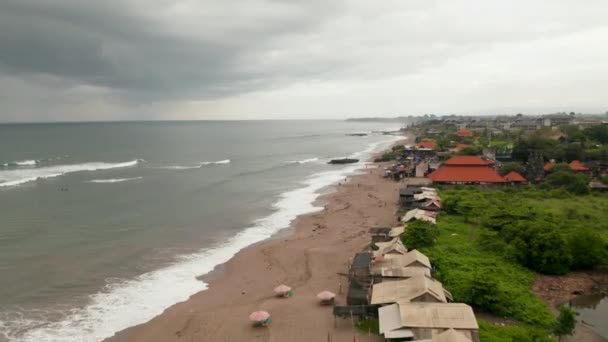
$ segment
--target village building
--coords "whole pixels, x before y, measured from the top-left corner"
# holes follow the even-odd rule
[[[369,229],[369,234],[371,235],[372,243],[381,242],[387,242],[392,240],[396,237],[400,236],[404,231],[404,226],[398,226],[393,228],[387,227],[375,227]]]
[[[505,181],[506,181],[512,184],[521,184],[527,182],[527,180],[519,173],[515,171],[511,171],[511,172],[504,176]]]
[[[393,240],[386,242],[378,242],[374,243],[372,249],[373,249],[372,253],[374,258],[377,258],[381,256],[385,258],[390,258],[407,254],[408,252],[407,248],[403,244],[399,237],[395,237]]]
[[[430,261],[427,256],[417,250],[410,250],[404,255],[395,256],[390,258],[375,258],[371,264],[371,272],[375,274],[381,273],[381,268],[395,268],[418,267],[422,267],[426,268],[430,270],[432,267]]]
[[[454,156],[448,160],[439,168],[428,176],[434,183],[447,184],[498,184],[507,182],[493,169],[494,162],[482,158],[478,156]]]
[[[445,303],[452,299],[452,295],[446,290],[445,290],[440,282],[429,277],[423,276],[416,276],[404,280],[384,282],[373,285],[370,303],[372,305],[380,305],[409,302],[424,302]]]
[[[404,216],[399,220],[404,223],[411,222],[409,221],[419,220],[428,222],[432,224],[436,224],[437,212],[428,210],[418,209],[413,209],[407,212],[406,212]]]
[[[433,141],[421,141],[416,144],[416,147],[419,149],[425,149],[436,150],[437,148],[437,143]]]
[[[578,160],[575,160],[568,164],[569,166],[572,171],[577,171],[584,172],[589,171],[589,168],[588,168]],[[545,164],[544,167],[545,172],[548,172],[557,164],[555,160],[551,160]]]
[[[462,137],[473,137],[473,132],[465,128],[461,128],[463,129],[459,129],[456,133],[457,136]]]
[[[431,273],[430,269],[426,267],[416,266],[411,266],[409,267],[386,267],[372,268],[372,274],[374,278],[374,283],[377,283],[391,281],[397,281],[419,276],[431,277]]]
[[[453,335],[452,331],[464,337],[464,341],[479,342],[479,328],[473,310],[469,305],[458,303],[404,303],[400,302],[379,308],[379,331],[387,341],[431,341],[439,339],[442,334],[448,334]]]

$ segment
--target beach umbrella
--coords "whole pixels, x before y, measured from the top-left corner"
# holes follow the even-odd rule
[[[322,303],[332,303],[335,298],[336,295],[333,293],[329,291],[326,290],[321,292],[317,295],[317,298],[321,300]]]
[[[266,311],[255,311],[249,315],[249,319],[255,324],[266,325],[271,322],[270,321],[270,314]]]
[[[292,294],[291,287],[283,284],[278,286],[274,289],[275,294],[279,295],[277,296],[282,296],[291,297]]]

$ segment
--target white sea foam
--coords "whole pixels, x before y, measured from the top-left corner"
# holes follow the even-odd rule
[[[173,165],[165,166],[151,167],[157,169],[178,170],[183,170],[198,169],[204,167],[202,166],[219,165],[223,165],[228,164],[232,161],[227,159],[228,160],[212,161],[208,161],[200,162],[199,164],[195,165]]]
[[[232,161],[228,159],[225,160],[215,161],[209,161],[201,162],[200,166],[213,165],[221,165],[228,164]]]
[[[94,179],[87,182],[91,183],[117,183],[129,181],[142,179],[144,177],[135,177],[131,178],[127,178],[109,179]]]
[[[303,164],[315,162],[319,160],[319,158],[314,157],[316,158],[311,158],[295,161],[290,161],[286,162],[289,164]]]
[[[109,169],[129,167],[137,165],[138,159],[121,163],[113,163],[95,162],[79,164],[63,165],[58,165],[38,168],[22,169],[6,170],[0,171],[0,187],[16,186],[22,184],[42,179],[52,178],[64,175],[64,174],[83,171],[88,171],[105,170]]]
[[[23,322],[22,327],[29,326],[33,329],[20,329],[20,336],[10,336],[10,340],[27,342],[52,341],[62,342],[99,341],[111,336],[116,332],[147,321],[160,314],[171,305],[188,299],[193,294],[207,288],[207,284],[196,279],[196,276],[209,273],[218,265],[226,262],[242,249],[257,242],[267,239],[282,229],[287,228],[297,216],[318,211],[323,208],[314,205],[315,200],[319,197],[321,189],[337,183],[364,166],[365,162],[353,163],[334,170],[317,173],[304,180],[299,188],[283,193],[273,205],[275,212],[254,222],[252,226],[245,229],[227,241],[214,247],[202,250],[198,253],[182,257],[179,261],[168,267],[147,273],[133,279],[111,284],[102,291],[90,297],[90,302],[85,308],[72,310],[68,316],[59,322]],[[392,141],[370,144],[367,149],[357,154],[363,159],[385,144],[390,144]]]

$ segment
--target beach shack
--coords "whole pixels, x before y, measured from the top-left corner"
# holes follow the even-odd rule
[[[458,303],[397,303],[381,307],[378,311],[379,321],[379,331],[387,341],[443,341],[450,336],[456,336],[462,341],[479,342],[479,328],[472,309],[469,305]]]
[[[427,276],[416,276],[404,280],[384,282],[373,285],[370,304],[375,305],[382,305],[407,302],[422,302],[447,303],[448,300],[452,300],[452,295],[446,290],[445,290],[440,282]]]
[[[377,242],[373,244],[375,247],[372,252],[374,260],[381,257],[384,258],[390,258],[407,254],[408,250],[403,244],[400,238],[396,237],[390,241],[386,242]]]
[[[412,266],[410,267],[384,267],[376,268],[372,269],[372,274],[374,277],[374,283],[386,282],[393,281],[397,281],[407,279],[414,277],[421,276],[431,277],[431,273],[429,268],[417,266]]]
[[[390,258],[384,258],[381,260],[373,260],[371,267],[371,272],[375,274],[379,274],[382,268],[395,268],[418,267],[422,267],[431,270],[431,265],[430,261],[427,256],[423,254],[417,250],[410,250],[405,255],[401,255]]]
[[[403,216],[400,221],[406,223],[415,220],[420,220],[428,222],[436,225],[436,220],[437,212],[428,210],[418,209],[412,209]]]
[[[347,295],[347,305],[364,305],[368,304],[368,290],[371,283],[371,267],[372,253],[368,252],[360,252],[362,253],[357,253],[353,259],[349,272],[349,287]]]
[[[391,235],[392,228],[388,227],[375,227],[369,229],[369,233],[371,237],[372,243],[381,242],[391,241],[393,238]]]

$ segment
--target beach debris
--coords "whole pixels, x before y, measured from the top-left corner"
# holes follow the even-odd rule
[[[253,322],[255,326],[262,326],[267,327],[271,322],[271,318],[270,314],[266,311],[255,311],[249,315],[249,319]]]
[[[321,300],[321,304],[326,305],[330,305],[334,303],[335,297],[336,296],[333,292],[325,290],[317,294],[317,298]]]
[[[328,162],[328,164],[344,164],[355,163],[359,162],[359,159],[349,158],[341,158],[339,159],[333,159]]]
[[[274,288],[274,292],[277,296],[289,298],[289,297],[293,296],[292,288],[286,285],[282,284]]]

